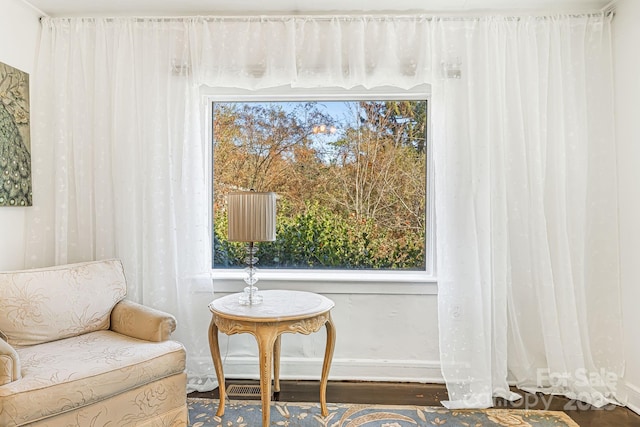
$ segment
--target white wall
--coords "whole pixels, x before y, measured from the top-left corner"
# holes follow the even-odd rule
[[[625,380],[629,393],[629,406],[640,414],[640,231],[640,49],[637,44],[640,39],[640,0],[620,0],[617,5],[617,12],[613,22],[616,111],[616,127],[619,164],[620,227],[621,241],[620,240],[622,289],[625,335],[625,357],[627,361]]]
[[[301,287],[272,283],[258,284],[261,289],[282,288],[309,290],[323,294],[335,302],[332,317],[336,326],[337,336],[330,376],[332,380],[394,381],[417,382],[443,382],[440,369],[437,324],[437,298],[431,285],[424,285],[429,293],[403,294],[383,293],[379,288],[368,294],[358,285],[343,284],[344,290],[334,287],[323,292],[322,288],[306,284]],[[297,334],[284,334],[282,340],[281,379],[319,379],[321,371],[326,339],[325,328],[308,336]],[[221,334],[220,346],[226,378],[259,378],[256,341],[250,334],[227,336]],[[208,324],[209,315],[205,314],[201,320],[202,324]],[[210,364],[209,356],[205,355],[201,363]],[[229,294],[220,292],[215,294],[215,299]],[[388,283],[389,292],[393,292],[394,284]]]
[[[30,7],[20,0],[2,0],[2,11],[0,15],[0,61],[28,73],[32,85],[34,68],[40,29],[39,15]],[[25,213],[28,208],[12,207],[0,207],[0,270],[20,269],[24,267],[25,233]]]

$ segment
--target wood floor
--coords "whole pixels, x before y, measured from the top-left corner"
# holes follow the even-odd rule
[[[357,382],[336,382],[327,384],[327,402],[339,403],[396,404],[431,406],[441,406],[439,401],[448,399],[445,385],[435,384]],[[523,409],[547,409],[565,412],[582,427],[640,427],[640,416],[625,408],[612,405],[608,407],[597,409],[580,402],[571,401],[567,398],[528,393],[515,389],[513,390],[525,396],[520,401],[511,403],[496,398],[495,407]],[[304,402],[314,402],[319,400],[319,381],[281,381],[281,391],[273,396],[274,401]],[[196,392],[190,393],[189,397],[219,398],[218,388],[210,392],[202,393]],[[257,385],[258,381],[227,380],[227,387],[231,384],[246,384]],[[245,396],[240,399],[251,399]]]

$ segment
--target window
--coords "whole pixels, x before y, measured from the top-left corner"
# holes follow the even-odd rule
[[[427,161],[428,157],[428,104],[426,99],[365,99],[352,101],[304,101],[212,102],[213,174],[213,250],[214,268],[243,267],[244,244],[226,241],[226,193],[239,190],[274,191],[278,196],[277,241],[259,243],[258,256],[261,269],[311,269],[421,271],[430,270],[428,213],[429,209]]]

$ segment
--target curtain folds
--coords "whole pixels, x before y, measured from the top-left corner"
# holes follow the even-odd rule
[[[508,388],[508,379],[524,389],[563,394],[599,405],[621,399],[615,381],[621,373],[621,317],[618,285],[616,171],[613,137],[610,22],[608,16],[572,16],[503,18],[380,17],[334,17],[42,19],[42,36],[34,84],[33,133],[34,207],[28,212],[26,265],[37,266],[117,256],[123,260],[129,278],[129,297],[177,314],[179,327],[177,336],[187,347],[190,388],[203,390],[215,386],[208,355],[202,291],[211,295],[208,179],[209,147],[202,130],[206,124],[199,91],[201,86],[252,89],[285,87],[314,88],[392,87],[406,89],[427,83],[432,87],[432,123],[436,185],[437,249],[440,348],[443,374],[449,391],[449,407],[489,407],[494,396],[518,399]]]
[[[507,374],[521,389],[566,395],[599,406],[622,399],[622,337],[619,283],[615,147],[613,124],[610,23],[607,17],[570,17],[442,24],[445,43],[461,64],[461,79],[445,79],[434,105],[444,105],[435,140],[437,240],[441,361],[451,398],[450,407],[492,406],[492,396],[516,398],[507,388]]]
[[[207,323],[199,321],[199,312],[208,311],[196,289],[210,289],[204,300],[211,298],[211,245],[209,240],[207,178],[208,147],[201,134],[203,128],[198,88],[187,67],[178,67],[188,59],[187,23],[129,20],[43,19],[41,40],[34,91],[34,146],[33,151],[35,195],[38,201],[27,217],[27,265],[36,266],[117,257],[122,259],[128,283],[128,298],[173,313],[179,321],[175,337],[188,348],[188,374],[210,388],[213,368],[196,363],[208,352]]]
[[[432,21],[426,17],[400,18],[383,17],[377,18],[326,18],[289,17],[276,19],[262,18],[241,20],[195,18],[191,40],[198,40],[191,54],[198,70],[197,81],[215,87],[239,87],[247,89],[258,89],[286,86],[308,88],[329,86],[342,88],[391,86],[406,89],[431,80],[432,64],[438,64],[432,57],[431,33],[434,28]]]

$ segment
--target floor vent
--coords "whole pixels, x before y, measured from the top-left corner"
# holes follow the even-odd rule
[[[232,397],[261,397],[261,390],[259,385],[248,385],[236,384],[232,384],[227,387],[227,396]]]

